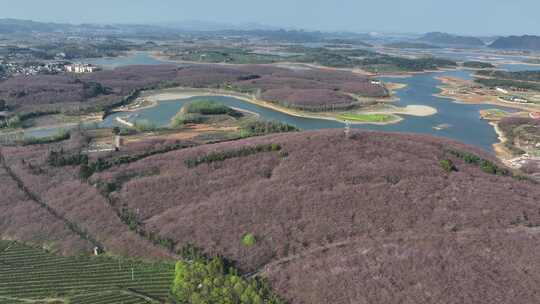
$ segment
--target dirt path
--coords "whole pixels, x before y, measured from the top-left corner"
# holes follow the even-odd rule
[[[65,299],[61,298],[57,298],[37,299],[17,298],[12,297],[0,296],[0,300],[4,300],[10,302],[32,303],[42,304],[51,303],[56,303],[54,304],[63,303],[67,303],[69,302]]]
[[[309,249],[296,254],[291,255],[272,262],[265,265],[256,271],[246,274],[245,277],[250,277],[265,276],[274,271],[278,270],[277,268],[282,265],[298,259],[302,258],[332,249],[346,246],[358,243],[365,243],[366,239],[377,242],[390,241],[398,239],[406,239],[407,241],[414,240],[419,240],[427,238],[436,238],[451,235],[447,233],[430,234],[428,233],[421,234],[404,232],[402,233],[394,234],[388,237],[376,238],[370,235],[358,236],[352,239],[349,239]],[[456,236],[461,236],[465,234],[473,234],[475,233],[482,234],[482,231],[467,230],[463,230],[455,233]],[[504,229],[510,233],[515,231],[513,230]]]

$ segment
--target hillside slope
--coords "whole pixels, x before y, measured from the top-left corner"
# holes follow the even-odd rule
[[[5,99],[8,106],[17,113],[42,112],[85,113],[113,107],[126,96],[138,90],[169,85],[173,83],[178,86],[196,88],[234,88],[242,92],[255,92],[260,89],[262,99],[295,108],[313,110],[334,107],[348,108],[358,102],[350,94],[365,97],[388,97],[389,91],[382,85],[372,83],[369,77],[349,72],[325,69],[319,69],[296,71],[284,68],[260,65],[226,66],[209,64],[207,65],[190,65],[179,68],[173,65],[131,66],[81,75],[76,77],[71,75],[36,75],[29,77],[14,77],[0,83],[0,99]]]
[[[536,51],[540,50],[540,36],[525,35],[523,36],[516,36],[502,37],[494,41],[489,47],[499,49],[527,50],[536,50]]]
[[[334,130],[268,136],[181,150],[151,157],[94,175],[91,181],[121,185],[120,189],[111,194],[117,204],[136,211],[139,220],[146,228],[175,241],[176,249],[192,244],[210,254],[220,254],[235,262],[246,272],[267,277],[278,292],[293,303],[536,303],[540,301],[540,264],[536,255],[540,247],[538,228],[540,224],[540,187],[532,182],[491,174],[448,153],[448,149],[472,150],[452,141],[425,136],[368,132],[355,133],[353,138],[345,139],[342,131]],[[279,144],[282,151],[268,151],[223,159],[216,155],[238,155],[239,147],[254,147],[261,144]],[[448,158],[453,161],[459,171],[448,173],[440,167],[440,160]],[[254,235],[256,244],[242,242],[246,235]],[[202,161],[215,159],[208,165]]]
[[[491,156],[450,140],[417,135],[354,131],[350,138],[345,138],[342,129],[273,135],[162,152],[105,167],[86,181],[78,179],[78,166],[53,167],[46,161],[50,150],[76,151],[81,146],[76,137],[62,143],[16,147],[1,147],[1,158],[0,238],[19,240],[66,254],[89,254],[96,243],[108,254],[153,259],[178,258],[172,254],[195,246],[210,255],[221,255],[233,262],[248,276],[266,276],[277,292],[292,303],[540,303],[540,263],[536,255],[540,248],[540,186],[530,181],[490,173],[507,173],[487,162],[481,162],[471,154],[452,152],[467,151],[489,160]],[[119,154],[101,155],[105,160],[136,153],[147,153],[148,146],[128,146]],[[439,162],[451,159],[458,171],[445,171]],[[168,143],[151,143],[151,149],[165,148]],[[143,227],[146,234],[137,233]]]
[[[169,252],[154,246],[128,229],[95,187],[79,179],[79,168],[73,167],[54,168],[47,164],[47,156],[51,150],[70,149],[76,140],[73,136],[70,141],[55,144],[9,147],[0,146],[0,189],[2,194],[0,200],[0,240],[17,240],[40,246],[62,254],[91,254],[95,246],[115,255],[139,258],[165,259],[171,256]]]
[[[464,46],[473,47],[480,47],[485,45],[482,40],[475,37],[461,36],[438,32],[431,32],[433,33],[428,33],[421,37],[419,40],[435,44],[444,45]]]

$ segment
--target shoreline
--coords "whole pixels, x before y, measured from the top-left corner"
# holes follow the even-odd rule
[[[19,134],[23,134],[53,129],[57,129],[59,131],[65,129],[71,130],[79,126],[84,128],[85,124],[98,124],[103,121],[102,116],[100,112],[96,112],[96,114],[89,114],[81,115],[79,121],[60,122],[56,122],[51,124],[32,126],[26,128],[6,129],[0,129],[0,136],[9,136]]]
[[[499,127],[498,122],[492,121],[488,121],[489,125],[493,127],[499,141],[498,143],[494,143],[493,146],[495,152],[497,157],[501,160],[503,161],[508,158],[509,154],[508,153],[504,147],[505,142],[506,143],[507,139],[503,132],[502,131]]]
[[[491,95],[484,95],[472,94],[467,96],[472,98],[483,99],[481,100],[467,100],[462,96],[455,94],[450,94],[451,88],[446,86],[452,85],[451,77],[434,77],[442,83],[436,87],[442,92],[433,94],[434,96],[444,98],[451,99],[453,102],[463,104],[477,105],[479,104],[490,105],[515,109],[532,112],[536,111],[540,111],[540,105],[532,104],[524,104],[501,101],[499,97]],[[469,81],[461,79],[457,81],[469,82]]]
[[[527,107],[523,107],[522,105],[518,105],[503,103],[497,99],[498,100],[489,100],[496,98],[491,96],[470,96],[473,98],[482,98],[483,101],[478,100],[478,101],[465,100],[453,94],[449,94],[450,88],[444,87],[452,83],[451,80],[445,77],[435,77],[442,83],[436,87],[441,91],[438,93],[432,95],[450,100],[450,102],[469,105],[491,105],[493,106],[510,108],[525,111],[531,111],[531,109]],[[505,135],[500,128],[497,121],[488,119],[482,117],[482,110],[479,112],[481,119],[486,120],[496,133],[498,142],[492,144],[492,146],[495,156],[506,165],[509,166],[508,160],[514,156],[504,147],[507,140]],[[459,81],[467,82],[469,81],[459,79]]]
[[[255,112],[244,109],[239,108],[237,107],[233,107],[231,106],[230,108],[236,111],[249,114],[249,115],[253,115],[257,118],[261,117],[259,116],[261,115]]]
[[[232,97],[249,103],[295,117],[315,119],[320,119],[336,121],[342,123],[346,121],[337,117],[341,113],[327,112],[319,114],[313,114],[283,107],[267,101],[254,98],[245,94],[237,93],[232,93],[227,91],[204,89],[180,88],[174,88],[172,89],[165,89],[157,91],[149,91],[142,97],[147,99],[151,103],[144,108],[156,106],[160,102],[174,101],[181,99],[186,99],[195,97],[216,96]],[[385,122],[353,121],[348,122],[352,124],[364,124],[385,125],[397,123],[403,120],[399,115],[403,115],[424,117],[433,115],[437,113],[437,109],[426,106],[418,105],[411,105],[401,108],[389,105],[389,108],[378,110],[368,110],[353,112],[357,114],[382,114],[395,116],[395,119]]]
[[[488,105],[497,107],[508,108],[528,112],[535,111],[534,107],[511,103],[509,102],[503,102],[495,96],[489,95],[485,95],[473,94],[466,96],[472,99],[465,99],[464,94],[450,94],[452,84],[456,86],[456,82],[471,83],[471,81],[452,77],[442,77],[438,76],[434,77],[442,83],[436,87],[441,91],[432,95],[450,100],[450,102],[468,105]],[[483,110],[479,110],[480,118],[487,121],[489,125],[493,127],[494,132],[496,133],[498,142],[491,144],[496,158],[507,166],[512,167],[512,165],[509,161],[514,158],[513,154],[504,146],[508,139],[500,128],[497,120],[485,118],[481,115]]]
[[[132,128],[135,126],[133,123],[127,121],[121,117],[116,117],[115,120],[120,123]]]
[[[358,67],[346,68],[341,68],[325,66],[311,63],[294,62],[282,61],[284,62],[266,63],[260,63],[255,65],[272,66],[285,69],[292,69],[296,68],[313,69],[349,72],[355,74],[365,75],[366,76],[375,78],[379,77],[400,78],[408,78],[417,75],[427,73],[433,73],[450,71],[459,70],[459,66],[455,68],[442,68],[435,70],[413,71],[404,71],[384,72],[380,73],[376,72],[372,72]],[[184,64],[194,64],[205,65],[212,64],[226,66],[241,66],[247,64],[218,62],[219,63],[210,62],[188,61],[176,59],[172,59],[171,56],[163,54],[157,50],[152,52],[147,52],[148,55],[154,59],[165,63]]]
[[[436,114],[437,110],[431,107],[419,105],[409,105],[405,107],[398,107],[391,104],[399,99],[393,94],[395,90],[399,90],[408,86],[405,84],[388,82],[388,84],[391,95],[385,102],[381,102],[382,109],[365,109],[362,111],[355,110],[339,112],[323,112],[319,114],[312,114],[307,112],[290,109],[280,106],[268,101],[256,99],[246,94],[220,90],[179,87],[173,88],[143,91],[140,97],[128,105],[111,110],[111,114],[117,113],[128,113],[150,108],[157,106],[161,102],[172,101],[197,97],[212,96],[219,96],[235,98],[249,103],[281,113],[296,117],[314,119],[328,120],[346,124],[345,120],[338,117],[341,114],[373,114],[390,115],[393,119],[384,122],[370,121],[347,121],[353,125],[363,125],[367,124],[376,125],[387,125],[399,123],[405,119],[399,115],[423,117],[430,116]],[[9,132],[0,132],[0,135],[6,135],[51,129],[72,128],[79,123],[59,123],[61,124],[47,125],[25,129],[13,130]],[[94,123],[98,124],[104,121],[102,115],[91,115],[82,116],[82,123]],[[116,117],[114,120],[128,127],[132,127],[135,125],[127,121],[121,117]],[[255,115],[260,118],[260,114],[247,110],[235,108],[240,111]]]

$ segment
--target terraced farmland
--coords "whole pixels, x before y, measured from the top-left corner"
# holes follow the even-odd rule
[[[0,303],[42,303],[88,303],[96,304],[117,303],[131,304],[146,303],[167,303],[170,288],[174,273],[174,265],[169,263],[149,263],[109,257],[63,257],[54,255],[42,250],[26,246],[16,242],[0,241]]]

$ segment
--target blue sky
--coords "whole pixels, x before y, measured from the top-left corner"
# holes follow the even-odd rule
[[[252,22],[276,26],[326,30],[370,31],[393,32],[417,32],[440,31],[476,35],[540,34],[540,0],[384,0],[362,1],[358,0],[157,0],[1,0],[0,18],[19,18],[48,21],[80,23],[87,22],[112,23],[148,23],[177,22],[189,20],[197,20],[238,24]]]

